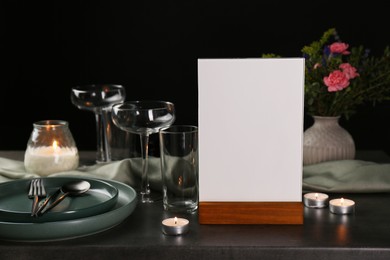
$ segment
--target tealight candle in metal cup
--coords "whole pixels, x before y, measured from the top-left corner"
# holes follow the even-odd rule
[[[329,206],[330,212],[334,213],[335,214],[350,214],[354,213],[355,207],[355,202],[352,200],[341,198],[339,199],[334,199],[329,202]]]
[[[165,219],[162,221],[162,232],[167,235],[179,235],[187,233],[189,229],[189,222],[187,219],[174,217],[175,218],[171,218]]]
[[[329,195],[322,193],[306,193],[303,198],[305,206],[311,208],[323,208],[328,206]]]

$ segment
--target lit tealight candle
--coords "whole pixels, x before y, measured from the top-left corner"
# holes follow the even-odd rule
[[[342,198],[340,199],[334,199],[329,202],[329,208],[332,213],[337,214],[350,214],[354,212],[355,206],[355,202],[352,200]]]
[[[172,218],[164,219],[162,222],[162,232],[167,235],[178,235],[185,234],[189,229],[189,220],[183,218],[179,218],[176,217]]]
[[[28,171],[35,173],[42,176],[46,176],[52,173],[71,170],[78,168],[79,160],[78,152],[77,148],[71,147],[62,147],[58,146],[58,142],[54,140],[51,146],[31,147],[27,147],[24,160],[25,166]]]
[[[306,193],[304,196],[304,204],[306,207],[313,208],[323,208],[328,206],[328,201],[329,197],[327,194],[321,193]]]

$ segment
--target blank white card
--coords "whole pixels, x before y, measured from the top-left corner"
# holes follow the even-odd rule
[[[302,201],[302,152],[304,89],[304,58],[287,58],[261,59],[198,59],[199,126],[199,201],[211,201],[220,202],[227,201],[284,202]]]

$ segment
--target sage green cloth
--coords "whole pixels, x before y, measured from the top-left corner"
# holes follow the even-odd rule
[[[332,193],[365,193],[390,192],[390,164],[383,164],[372,162],[357,160],[343,160],[341,161],[332,161],[320,163],[303,167],[303,178],[302,187],[304,192],[313,191]],[[52,174],[48,177],[63,176],[70,176],[74,175],[116,180],[126,183],[134,187],[139,187],[141,179],[141,160],[136,158],[134,159],[126,159],[109,163],[99,164],[88,166],[83,166],[73,171],[69,171]],[[13,160],[0,157],[0,182],[37,177],[38,175],[26,172],[22,161]],[[149,164],[148,173],[151,189],[161,191],[161,182],[160,163],[159,158],[153,157],[149,157]]]
[[[315,191],[333,193],[367,193],[390,192],[390,164],[383,164],[372,162],[357,160],[341,160],[339,161],[332,161],[320,163],[312,165],[304,166],[303,171],[303,191]]]
[[[134,188],[139,187],[141,180],[141,160],[136,158],[132,159],[124,159],[124,160],[107,163],[97,164],[90,166],[82,166],[75,170],[55,173],[48,176],[48,177],[63,176],[83,176],[96,178],[116,180],[128,184]],[[0,182],[4,182],[19,179],[25,179],[39,177],[39,175],[26,172],[23,162],[0,157]],[[157,190],[162,190],[161,185],[160,162],[159,158],[154,157],[150,157],[148,170],[149,174],[149,181],[152,189]]]

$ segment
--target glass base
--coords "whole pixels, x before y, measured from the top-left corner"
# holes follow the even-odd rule
[[[151,203],[155,202],[153,199],[148,196],[145,196],[141,195],[141,202],[144,203]]]
[[[185,200],[181,201],[177,201],[169,203],[168,204],[165,200],[163,204],[164,210],[177,213],[188,213],[192,214],[196,212],[198,208],[198,203],[191,200]]]
[[[159,193],[150,192],[146,194],[143,192],[138,192],[141,204],[142,203],[146,203],[144,204],[157,202],[159,201],[162,201],[162,195],[163,194]]]

